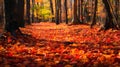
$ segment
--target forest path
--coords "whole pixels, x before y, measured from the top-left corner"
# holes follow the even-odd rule
[[[59,24],[61,25],[57,25],[54,23],[48,23],[50,22],[44,23],[45,22],[41,23],[33,23],[33,24],[29,26],[29,25],[25,27],[27,28],[22,29],[22,31],[27,34],[30,34],[34,37],[38,39],[52,40],[57,41],[66,41],[77,42],[81,42],[84,40],[81,40],[86,38],[84,36],[88,37],[87,38],[92,36],[88,34],[96,34],[98,32],[98,28],[90,29],[91,28],[87,25],[73,25],[69,26],[63,23]],[[29,32],[26,31],[27,29],[28,31]],[[25,29],[25,32],[24,31]]]
[[[107,67],[111,66],[113,67],[120,66],[120,31],[118,30],[107,30],[105,33],[104,31],[98,32],[99,28],[96,27],[92,29],[87,25],[73,25],[69,26],[63,23],[62,23],[59,25],[55,25],[55,23],[51,23],[47,22],[48,23],[42,22],[40,23],[33,23],[32,25],[28,25],[24,28],[21,28],[21,31],[25,34],[24,36],[18,35],[16,40],[11,40],[11,36],[9,36],[8,35],[7,40],[4,40],[0,39],[0,64],[1,62],[0,67],[43,67],[86,67]]]
[[[56,41],[62,41],[60,42],[64,41],[80,43],[94,43],[96,44],[101,42],[105,43],[116,42],[120,42],[120,35],[119,37],[120,31],[114,30],[109,30],[105,32],[103,31],[99,32],[98,30],[100,29],[98,27],[94,27],[92,30],[89,25],[72,25],[70,26],[63,23],[59,24],[61,25],[57,25],[54,23],[45,22],[47,23],[43,22],[40,22],[42,23],[34,23],[31,25],[25,26],[27,27],[22,29],[23,33],[29,34],[31,35],[37,39],[49,40]]]

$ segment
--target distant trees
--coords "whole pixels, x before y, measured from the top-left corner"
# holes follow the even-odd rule
[[[79,24],[83,23],[83,0],[74,0],[74,4],[73,17],[73,21],[72,19],[73,24]]]
[[[9,0],[11,1],[5,0],[5,6],[6,22],[5,26],[6,28],[8,24],[9,26],[9,22],[12,22],[11,19],[14,20],[15,18],[17,22],[20,27],[23,27],[25,23],[24,22],[24,13],[26,13],[26,18],[28,24],[31,24],[31,18],[33,21],[35,16],[36,17],[41,21],[49,21],[47,20],[51,19],[51,21],[57,23],[55,24],[59,24],[63,20],[65,20],[66,24],[68,24],[68,22],[72,22],[72,24],[77,24],[84,23],[84,21],[87,22],[90,20],[92,20],[91,23],[91,27],[92,27],[97,23],[98,17],[106,20],[103,24],[103,27],[100,28],[106,30],[112,28],[120,28],[120,22],[119,18],[120,18],[119,14],[120,8],[119,9],[120,4],[120,0],[114,0],[116,1],[110,0],[100,0],[102,1],[96,0],[65,0],[46,0],[44,1],[40,0],[41,2],[37,1],[39,2],[35,3],[36,0]],[[101,9],[106,11],[105,12],[106,18],[104,17],[102,18],[100,15],[102,12],[98,11]],[[101,2],[103,6],[102,7],[104,6],[104,8],[102,8],[98,5],[101,5]],[[31,9],[31,1],[32,3],[32,12]],[[24,10],[25,5],[26,3],[26,9]],[[72,19],[72,21],[69,21],[69,19]],[[31,16],[31,11],[32,13],[32,19]],[[26,11],[26,12],[23,11],[27,10]],[[72,5],[73,3],[73,7]],[[99,16],[98,15],[99,13]]]

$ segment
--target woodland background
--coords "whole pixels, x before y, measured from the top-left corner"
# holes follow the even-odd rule
[[[120,13],[120,0],[0,0],[0,67],[120,67]]]

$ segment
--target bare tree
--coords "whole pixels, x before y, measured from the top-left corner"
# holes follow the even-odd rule
[[[59,6],[60,6],[59,0],[55,0],[55,5],[56,9],[55,7],[56,13],[56,24],[59,24],[60,23],[59,19],[60,20],[59,16],[60,18],[59,14],[60,10]]]
[[[78,17],[80,21],[80,0],[78,0]]]
[[[113,21],[116,20],[114,16],[112,11],[111,10],[111,6],[109,1],[107,0],[102,0],[102,1],[105,6],[107,16],[106,20],[104,24],[104,27],[100,28],[106,30],[111,28],[115,28],[118,29],[119,28],[118,25],[117,21]]]
[[[119,9],[120,3],[119,5],[120,1],[120,0],[115,0],[115,14],[117,22],[119,22]],[[120,27],[120,24],[119,25]]]
[[[61,22],[62,12],[62,6],[61,8],[62,5],[61,0],[59,0],[59,22]]]
[[[26,9],[27,19],[27,23],[30,24],[31,24],[30,19],[30,0],[26,0]]]
[[[67,0],[64,0],[64,2],[65,12],[66,24],[68,24],[68,15],[67,4]]]
[[[93,16],[92,21],[91,27],[96,24],[96,18],[97,8],[98,0],[94,0],[96,1],[93,3],[95,3],[94,12]]]
[[[18,22],[21,27],[24,27],[25,26],[24,23],[25,25],[24,20],[24,0],[18,0],[18,5],[17,3],[18,7],[17,8],[18,12],[17,10],[18,14]],[[20,11],[20,12],[19,13],[19,11]]]
[[[32,9],[32,22],[34,22],[34,9]],[[32,8],[34,8],[35,2],[35,0],[32,0]]]
[[[53,4],[52,0],[48,0],[50,1],[50,6],[52,17],[51,21],[53,22],[54,21],[53,14],[54,16]]]
[[[77,12],[78,11],[77,6],[78,0],[74,0],[74,8],[73,15],[74,13],[73,18],[73,22],[72,20],[73,24],[80,24],[80,21],[78,17]]]
[[[24,6],[24,2],[22,0],[18,1],[14,0],[4,0],[5,8],[5,18],[6,22],[5,25],[5,29],[8,33],[9,31],[14,37],[16,33],[16,30],[19,30],[17,31],[21,33],[20,29],[18,28],[21,27],[22,23],[21,25],[22,22],[20,23],[21,20],[25,20],[23,18],[24,12],[23,8],[24,8],[23,4]],[[19,13],[19,9],[22,10],[21,11],[20,15]],[[18,6],[19,8],[18,10]],[[21,5],[23,6],[20,6]],[[22,15],[21,16],[21,14],[22,14]],[[19,17],[18,18],[18,16],[19,16]]]
[[[83,0],[80,0],[80,14],[82,24],[83,22],[83,6],[82,8],[83,4]]]

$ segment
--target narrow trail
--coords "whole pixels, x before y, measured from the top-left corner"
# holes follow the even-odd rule
[[[99,28],[96,27],[92,29],[87,25],[73,25],[69,26],[63,23],[59,25],[54,24],[56,23],[52,23],[46,22],[48,23],[35,23],[31,25],[26,27],[27,28],[22,29],[23,32],[27,34],[29,34],[36,38],[37,39],[51,40],[54,41],[62,41],[60,42],[65,41],[71,42],[82,43],[88,42],[95,43],[103,42],[107,43],[107,39],[109,39],[109,41],[118,42],[120,41],[120,35],[119,37],[120,31],[115,30],[111,31],[113,30],[109,30],[105,32],[104,31],[98,32]]]
[[[33,23],[32,25],[28,25],[24,28],[21,28],[22,33],[26,34],[23,36],[18,35],[16,40],[11,40],[11,36],[8,36],[7,39],[4,40],[0,39],[0,64],[1,62],[0,67],[5,67],[6,65],[10,67],[53,67],[76,67],[80,66],[85,67],[96,67],[101,66],[99,67],[113,66],[111,67],[119,66],[120,60],[120,31],[118,30],[112,30],[102,31],[98,32],[99,28],[96,27],[92,29],[87,25],[73,25],[69,26],[63,23],[59,24],[61,25],[56,25],[55,23],[43,22],[39,23]]]

